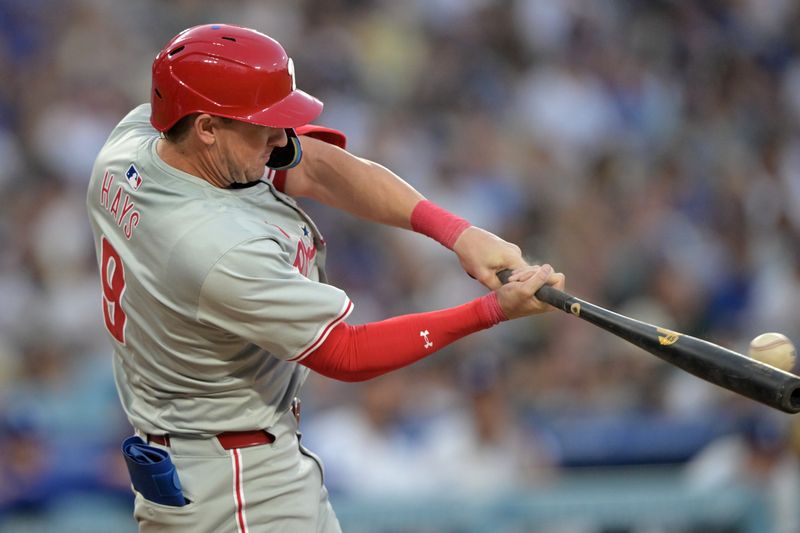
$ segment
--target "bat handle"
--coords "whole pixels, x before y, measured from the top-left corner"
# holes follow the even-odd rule
[[[570,312],[570,308],[572,304],[576,299],[571,295],[567,293],[549,285],[543,285],[535,294],[536,298],[541,301],[551,305],[566,312]],[[499,280],[504,284],[508,283],[508,279],[512,272],[509,268],[500,271],[496,274]]]

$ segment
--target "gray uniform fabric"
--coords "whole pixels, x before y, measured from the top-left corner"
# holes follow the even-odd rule
[[[299,209],[293,199],[273,188],[266,173],[264,182],[245,189],[221,189],[165,164],[155,152],[159,134],[149,123],[150,105],[145,103],[128,114],[113,131],[95,162],[87,194],[87,207],[94,236],[100,272],[104,319],[114,347],[114,372],[121,403],[132,425],[141,432],[218,442],[212,437],[222,432],[272,428],[283,418],[309,371],[297,363],[324,340],[331,329],[348,316],[353,306],[343,291],[324,283],[325,243],[311,220]],[[203,477],[189,472],[203,468],[183,459],[177,463],[186,491],[207,494],[198,484]],[[251,475],[248,457],[260,452],[243,448],[245,492]],[[189,507],[204,506],[203,495]],[[294,460],[304,462],[303,455],[296,450]],[[203,483],[222,483],[221,479],[203,479]],[[291,484],[290,478],[270,481]],[[292,447],[282,446],[282,454]]]
[[[322,466],[318,458],[299,444],[294,417],[288,412],[270,429],[277,437],[273,444],[233,450],[223,450],[216,439],[193,439],[171,438],[169,450],[183,483],[185,496],[193,503],[183,507],[170,507],[145,500],[140,494],[136,494],[134,515],[139,523],[141,531],[156,533],[222,533],[229,532],[334,533],[342,531],[331,507],[322,477]]]

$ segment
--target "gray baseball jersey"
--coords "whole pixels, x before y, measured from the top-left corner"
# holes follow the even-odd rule
[[[128,114],[113,131],[95,162],[87,195],[87,206],[94,235],[100,271],[104,320],[114,346],[114,371],[121,402],[132,424],[145,432],[208,436],[224,432],[271,427],[288,407],[309,371],[296,363],[311,352],[353,308],[345,292],[324,283],[324,241],[312,222],[289,196],[280,193],[269,181],[271,170],[258,185],[242,189],[222,189],[165,164],[155,152],[159,134],[149,123],[150,105],[145,103]]]

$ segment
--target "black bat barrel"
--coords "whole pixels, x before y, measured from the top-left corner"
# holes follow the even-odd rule
[[[550,286],[544,286],[535,293],[538,299],[610,332],[647,351],[669,363],[704,380],[769,406],[792,414],[800,412],[800,377],[765,364],[733,351],[703,340],[649,324],[627,317],[582,300]],[[497,275],[505,284],[511,271],[503,271]]]

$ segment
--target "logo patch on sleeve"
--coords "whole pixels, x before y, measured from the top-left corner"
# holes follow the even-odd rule
[[[430,339],[429,337],[430,333],[429,330],[423,330],[419,332],[421,338],[422,336],[424,340],[424,348],[428,349],[433,347],[433,343]]]
[[[139,189],[143,181],[141,176],[135,166],[131,164],[125,175],[126,175],[127,180],[133,189],[135,191]]]

